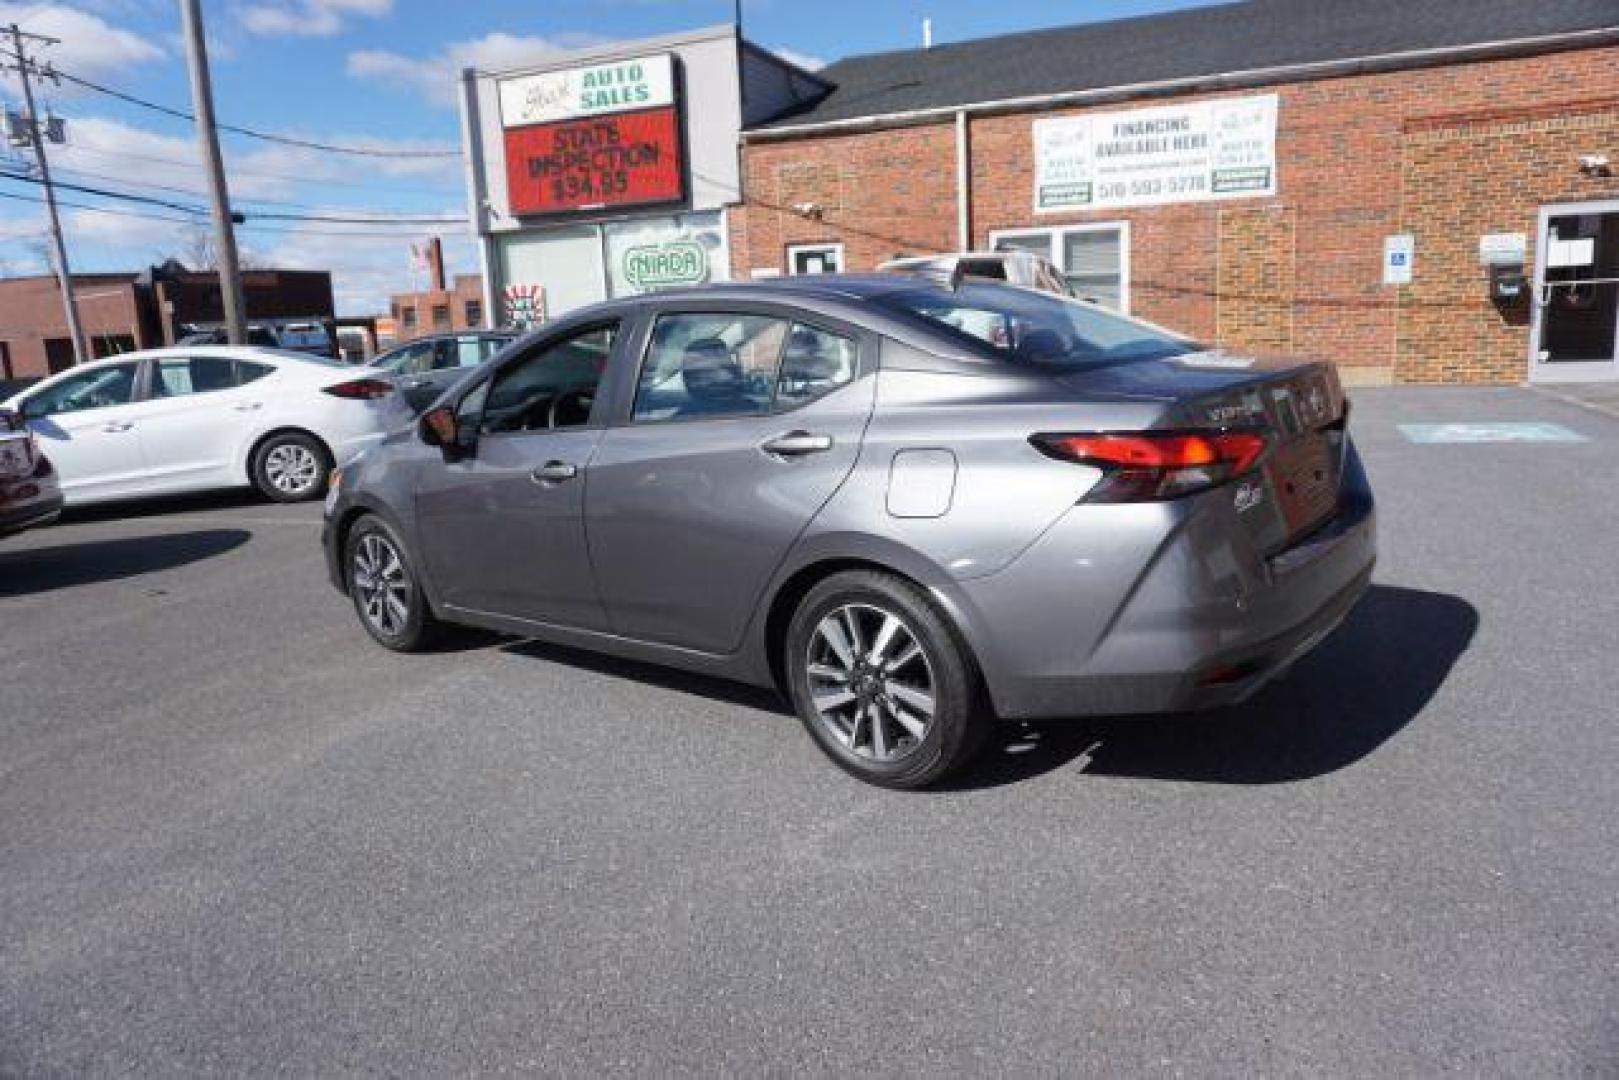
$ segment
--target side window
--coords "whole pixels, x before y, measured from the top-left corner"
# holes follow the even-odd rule
[[[236,364],[238,385],[246,385],[265,377],[274,372],[275,368],[270,365],[249,361],[238,360]]]
[[[577,427],[588,424],[597,388],[610,355],[617,332],[616,325],[590,329],[559,340],[540,344],[520,359],[504,368],[493,380],[483,404],[480,430],[484,435]]]
[[[133,400],[138,363],[131,362],[113,365],[73,375],[25,400],[22,411],[27,418],[37,418],[69,412],[125,405]]]
[[[788,322],[773,317],[747,314],[689,313],[661,316],[656,323],[638,381],[632,418],[640,422],[699,417],[724,417],[765,413],[770,410],[781,352],[788,335]]]
[[[794,323],[789,334],[777,382],[776,397],[777,408],[791,408],[808,402],[852,381],[857,370],[858,358],[857,344],[854,340],[816,328]]]
[[[445,366],[457,368],[474,367],[489,355],[481,339],[473,337],[462,337],[454,340],[453,348]]]
[[[178,397],[229,389],[236,385],[233,363],[229,359],[214,357],[193,357],[189,358],[163,358],[153,362],[152,375],[148,394],[153,399]]]
[[[432,370],[435,352],[435,343],[431,341],[424,341],[405,347],[394,369],[398,375],[420,375]]]

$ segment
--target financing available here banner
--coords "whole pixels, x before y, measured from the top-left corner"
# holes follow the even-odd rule
[[[1034,121],[1033,128],[1035,159],[1035,210],[1044,212],[1136,206],[1277,194],[1275,157],[1277,96],[1259,95]]]

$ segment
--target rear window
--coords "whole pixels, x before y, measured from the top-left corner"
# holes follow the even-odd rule
[[[314,325],[310,326],[287,326],[280,328],[281,347],[298,349],[313,348],[325,348],[330,346],[330,338],[324,326]]]
[[[1035,291],[984,282],[965,282],[954,290],[931,288],[890,292],[873,297],[877,304],[919,318],[1007,361],[1056,368],[1079,368],[1126,361],[1164,358],[1197,350],[1196,343],[1143,323],[1087,304]]]

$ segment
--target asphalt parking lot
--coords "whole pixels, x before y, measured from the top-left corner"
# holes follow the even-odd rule
[[[112,508],[0,543],[0,1074],[425,1072],[698,1073],[820,1072],[1614,1075],[1619,1069],[1619,565],[1619,419],[1526,390],[1379,390],[1357,393],[1355,425],[1381,504],[1382,558],[1373,591],[1336,635],[1261,699],[1225,714],[1012,728],[982,765],[947,790],[904,795],[861,786],[826,763],[777,701],[744,688],[508,639],[475,635],[434,656],[394,657],[373,646],[323,577],[316,506],[276,507],[237,497]],[[1587,442],[1418,445],[1397,423],[1556,422]]]

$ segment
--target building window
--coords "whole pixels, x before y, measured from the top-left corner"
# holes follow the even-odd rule
[[[433,304],[431,309],[432,326],[436,329],[447,329],[451,326],[450,313],[450,308],[448,304]]]
[[[483,317],[481,300],[466,300],[464,308],[466,326],[470,328],[476,328],[482,325]]]
[[[1074,295],[1124,313],[1129,312],[1129,222],[1107,222],[1048,229],[1003,230],[990,233],[991,247],[1001,251],[1027,251],[1049,259],[1062,273]]]
[[[402,308],[399,322],[402,329],[406,331],[411,331],[415,329],[417,324],[417,314],[414,306]]]
[[[787,266],[789,275],[805,275],[842,272],[844,264],[844,250],[842,244],[813,244],[809,245],[790,245],[787,249]]]

